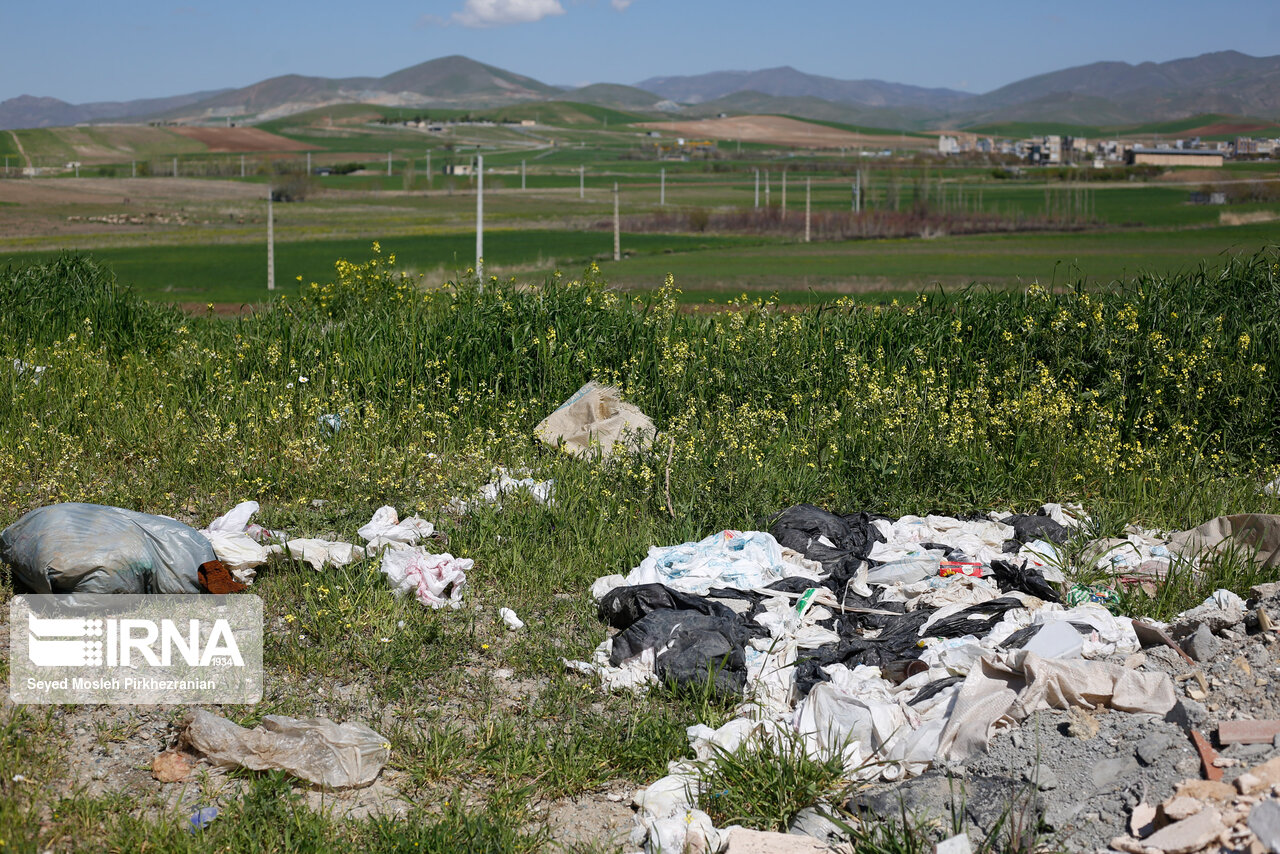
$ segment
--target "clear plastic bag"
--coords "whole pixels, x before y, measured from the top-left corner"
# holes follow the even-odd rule
[[[185,743],[217,765],[262,770],[281,769],[303,780],[330,789],[368,786],[375,780],[389,758],[390,745],[382,736],[363,723],[351,722],[341,725],[324,718],[297,719],[285,716],[266,715],[260,727],[250,730],[204,710],[194,710],[189,717],[183,739]]]

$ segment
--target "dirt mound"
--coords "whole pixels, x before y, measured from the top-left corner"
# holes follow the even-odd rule
[[[318,150],[317,146],[299,142],[260,129],[254,128],[173,127],[173,131],[183,136],[205,144],[210,152],[217,153]]]
[[[683,122],[656,122],[639,125],[646,128],[680,134],[690,138],[709,138],[813,148],[901,147],[928,148],[935,144],[931,140],[902,136],[861,134],[799,120],[775,116],[741,116]]]

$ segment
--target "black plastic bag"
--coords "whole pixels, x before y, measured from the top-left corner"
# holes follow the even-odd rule
[[[722,604],[703,597],[674,590],[659,583],[614,588],[599,601],[598,612],[600,619],[616,629],[624,630],[648,614],[660,610],[691,611],[723,619],[736,620],[737,616],[733,610]]]
[[[1047,602],[1061,603],[1061,598],[1057,590],[1046,580],[1041,572],[1029,566],[1025,560],[1020,566],[1004,560],[994,560],[991,564],[995,580],[1002,592],[1017,591],[1030,594]]]
[[[610,662],[614,667],[648,649],[655,650],[655,673],[662,682],[683,687],[699,687],[711,679],[718,694],[741,694],[746,680],[746,670],[744,646],[746,638],[737,618],[729,619],[711,616],[693,611],[658,610],[645,615],[613,638]]]

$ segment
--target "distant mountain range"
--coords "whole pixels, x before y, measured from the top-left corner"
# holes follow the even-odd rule
[[[264,120],[331,104],[351,102],[413,107],[485,107],[540,100],[580,101],[646,114],[774,113],[893,129],[960,127],[1010,121],[1047,121],[1102,126],[1177,119],[1208,112],[1280,119],[1280,56],[1256,58],[1231,50],[1161,63],[1100,62],[1030,77],[981,95],[872,80],[845,80],[808,74],[789,67],[650,78],[634,86],[601,83],[569,91],[458,55],[435,59],[380,77],[331,78],[285,75],[240,88],[199,92],[167,98],[74,105],[52,98],[24,95],[0,102],[0,129],[53,126],[127,119],[195,121],[234,117],[244,121]]]

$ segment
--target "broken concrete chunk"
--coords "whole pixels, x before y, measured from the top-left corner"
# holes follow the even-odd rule
[[[1179,640],[1195,632],[1202,626],[1207,626],[1212,633],[1219,634],[1243,622],[1244,618],[1244,610],[1233,602],[1228,602],[1224,605],[1220,605],[1216,602],[1210,601],[1179,615],[1171,625],[1171,633],[1174,638]]]
[[[1135,752],[1138,758],[1144,765],[1149,766],[1153,765],[1161,754],[1171,746],[1173,740],[1166,734],[1154,734],[1141,739],[1135,747]]]
[[[1272,582],[1255,585],[1250,588],[1250,598],[1254,600],[1262,600],[1274,598],[1280,595],[1280,582]]]
[[[1161,813],[1171,822],[1180,821],[1197,814],[1205,807],[1201,801],[1186,795],[1177,795],[1164,802],[1161,806]]]
[[[1039,765],[1024,772],[1023,779],[1036,785],[1040,791],[1048,791],[1057,788],[1059,784],[1058,777],[1051,767],[1044,765]]]
[[[1184,795],[1201,800],[1212,800],[1226,802],[1233,800],[1237,793],[1231,785],[1219,781],[1205,780],[1185,780],[1178,784],[1174,794],[1180,796]]]
[[[1243,795],[1247,795],[1257,791],[1263,787],[1263,783],[1261,779],[1249,772],[1245,772],[1238,777],[1233,781],[1238,791]]]
[[[1193,632],[1182,640],[1180,645],[1184,652],[1197,662],[1211,661],[1221,647],[1221,643],[1210,630],[1207,623],[1201,623]]]
[[[971,854],[972,849],[970,841],[966,834],[962,833],[943,840],[936,845],[935,854]]]
[[[1249,815],[1248,824],[1249,828],[1268,852],[1275,854],[1280,851],[1280,801],[1272,798],[1263,801],[1255,805]]]
[[[1138,768],[1136,761],[1127,755],[1113,758],[1101,760],[1095,763],[1090,773],[1090,779],[1095,788],[1101,790],[1108,789],[1119,783],[1126,781]]]
[[[830,854],[831,850],[827,845],[805,836],[750,830],[735,826],[729,830],[727,846],[724,850],[725,854]]]
[[[1144,846],[1157,849],[1168,854],[1189,854],[1204,847],[1216,839],[1225,830],[1219,811],[1212,807],[1206,807],[1197,814],[1162,828],[1143,841]]]
[[[1134,808],[1130,817],[1129,828],[1131,834],[1135,837],[1142,839],[1154,832],[1154,823],[1157,812],[1156,808],[1146,803],[1139,803]]]

